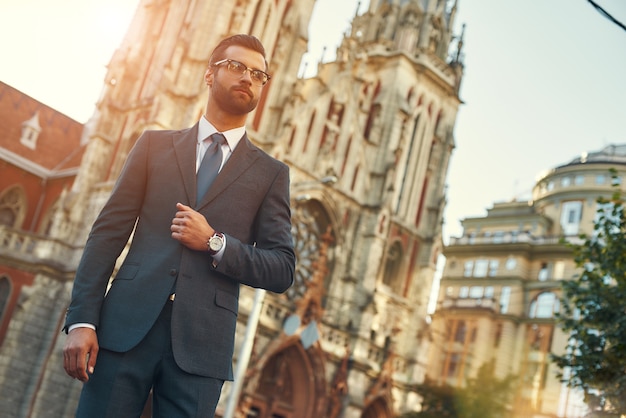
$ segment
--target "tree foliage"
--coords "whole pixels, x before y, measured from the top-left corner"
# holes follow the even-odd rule
[[[423,398],[422,411],[402,415],[401,418],[503,418],[508,416],[507,408],[513,390],[514,378],[510,377],[499,379],[494,377],[495,364],[491,362],[484,365],[479,369],[476,377],[468,380],[466,386],[462,388],[454,388],[450,386],[423,385],[420,393]]]
[[[583,390],[587,401],[593,408],[626,415],[626,251],[624,201],[620,192],[615,192],[611,199],[598,198],[598,215],[592,236],[582,235],[583,243],[579,245],[572,245],[576,265],[580,270],[580,274],[572,280],[563,281],[562,311],[556,316],[560,326],[571,336],[563,355],[552,355],[552,359],[561,369],[560,377],[569,385]]]
[[[491,362],[484,365],[479,369],[476,378],[469,379],[467,384],[464,388],[460,389],[455,404],[457,409],[459,418],[503,418],[509,416],[508,410],[515,380],[513,376],[500,379],[494,377],[495,363]]]
[[[422,385],[419,390],[422,399],[421,412],[414,412],[402,415],[401,418],[458,418],[455,405],[455,389],[447,385],[436,385],[427,383]]]

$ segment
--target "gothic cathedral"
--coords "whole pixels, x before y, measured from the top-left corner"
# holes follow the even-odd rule
[[[62,369],[63,336],[60,329],[70,294],[72,278],[89,229],[109,193],[135,140],[145,129],[179,129],[193,125],[203,113],[206,101],[203,77],[212,47],[224,36],[245,32],[256,36],[265,44],[271,77],[257,108],[248,118],[247,135],[256,144],[291,167],[292,230],[298,259],[294,286],[284,295],[265,294],[261,300],[253,289],[242,288],[235,364],[247,364],[238,385],[225,385],[217,414],[222,417],[234,395],[237,418],[391,418],[420,409],[418,386],[425,379],[429,346],[427,310],[438,257],[442,250],[442,217],[446,202],[446,177],[455,142],[453,132],[460,102],[459,91],[463,74],[462,39],[453,34],[456,0],[371,0],[367,12],[355,16],[337,51],[335,61],[318,64],[316,75],[304,79],[297,74],[308,43],[308,27],[315,0],[141,0],[126,36],[111,59],[96,110],[82,132],[84,152],[73,182],[60,193],[58,202],[50,208],[48,229],[25,246],[15,247],[15,240],[0,239],[0,267],[11,265],[10,272],[0,269],[0,310],[11,297],[11,309],[1,316],[0,375],[1,415],[13,417],[72,417],[81,384],[66,377]],[[33,277],[17,294],[3,291],[20,270]],[[248,357],[243,359],[251,318],[256,328]],[[20,237],[26,233],[1,225],[0,236]]]

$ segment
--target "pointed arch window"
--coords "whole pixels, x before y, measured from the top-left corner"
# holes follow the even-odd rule
[[[396,293],[400,293],[402,280],[400,276],[402,259],[403,259],[403,250],[401,244],[398,242],[394,242],[390,247],[388,251],[385,266],[383,280],[383,284],[387,285],[390,289]]]
[[[292,228],[291,232],[294,240],[294,246],[297,260],[296,269],[294,277],[294,283],[286,292],[287,297],[291,300],[296,300],[302,298],[309,286],[309,282],[313,279],[316,269],[316,265],[320,252],[320,245],[322,240],[322,236],[331,223],[330,217],[324,207],[319,201],[312,199],[301,203],[292,208]],[[334,263],[332,256],[332,251],[329,251],[329,258],[327,266],[329,273],[324,280],[324,289],[329,290],[331,275]],[[321,302],[325,305],[325,299]]]
[[[359,173],[360,167],[358,164],[355,168],[352,179],[350,189],[351,191],[355,191],[355,188],[356,186]]]
[[[305,152],[307,151],[308,144],[314,124],[316,116],[316,111],[313,111],[313,112],[310,118],[304,143],[302,151]]]
[[[377,138],[373,138],[372,135],[375,125],[381,112],[381,105],[375,102],[370,109],[364,132],[364,138],[369,141],[373,141]]]
[[[289,151],[290,153],[293,149],[294,140],[296,135],[297,130],[296,127],[293,127],[291,133],[289,141],[288,149],[289,147]]]
[[[21,187],[16,186],[6,190],[0,194],[0,225],[3,225],[14,228],[20,228],[25,217],[26,203],[25,193]]]

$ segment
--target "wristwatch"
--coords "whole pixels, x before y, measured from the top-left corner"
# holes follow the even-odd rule
[[[222,248],[224,244],[224,236],[223,234],[219,232],[215,232],[209,239],[207,242],[208,251],[211,256],[216,255]]]

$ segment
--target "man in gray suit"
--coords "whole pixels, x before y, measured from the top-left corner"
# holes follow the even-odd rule
[[[68,375],[84,382],[77,417],[139,417],[152,389],[154,417],[213,417],[224,380],[232,380],[232,361],[240,284],[282,293],[292,284],[295,264],[289,205],[289,171],[286,165],[269,156],[250,142],[245,133],[245,118],[257,105],[262,88],[269,78],[264,48],[257,38],[247,35],[235,35],[220,42],[213,52],[204,78],[210,92],[205,114],[193,128],[177,131],[145,131],[137,141],[107,202],[93,225],[77,271],[64,329],[68,332],[64,353],[64,366]],[[129,252],[107,292],[107,285],[116,262],[132,233],[133,237]]]

